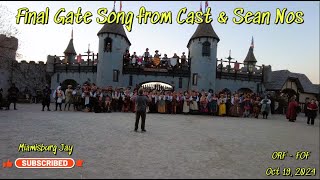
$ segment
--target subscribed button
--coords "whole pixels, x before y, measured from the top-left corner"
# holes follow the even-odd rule
[[[71,158],[17,158],[15,162],[15,166],[18,168],[73,168],[75,164],[75,161]]]

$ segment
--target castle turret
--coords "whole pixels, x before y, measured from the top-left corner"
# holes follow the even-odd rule
[[[244,61],[243,62],[246,67],[247,65],[247,67],[250,73],[251,72],[252,72],[255,65],[256,65],[257,61],[255,57],[253,52],[254,46],[253,36],[252,39],[251,45],[248,52],[246,57]]]
[[[216,69],[217,49],[217,45],[220,40],[212,27],[211,23],[207,23],[203,22],[202,24],[199,24],[195,32],[189,41],[187,46],[189,50],[189,53],[191,61],[190,66],[191,64],[191,69],[189,88],[197,90],[205,89],[206,90],[211,89],[215,89]]]
[[[77,56],[73,43],[73,29],[72,31],[71,38],[67,47],[65,51],[64,50],[65,58],[65,62],[63,63],[74,63],[75,59],[76,54]]]
[[[120,19],[119,23],[105,24],[102,28],[98,33],[99,41],[99,52],[97,70],[97,77],[96,81],[97,85],[102,87],[111,85],[112,86],[118,86],[122,85],[124,80],[120,74],[122,74],[123,60],[123,55],[127,49],[128,51],[131,44],[127,36],[122,24],[120,24],[121,20]]]

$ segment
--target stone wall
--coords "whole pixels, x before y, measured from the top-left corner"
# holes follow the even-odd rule
[[[15,61],[16,57],[16,53],[18,46],[18,39],[17,39],[14,37],[6,37],[5,35],[1,34],[0,35],[0,89],[1,87],[4,91],[4,95],[8,94],[7,93],[7,89],[9,88],[11,81],[11,70],[10,68],[12,63]]]
[[[46,76],[46,63],[39,61],[41,62],[36,63],[33,61],[28,62],[24,61],[20,62],[16,61],[16,52],[18,48],[18,39],[11,37],[7,37],[4,35],[0,35],[0,88],[4,89],[4,94],[6,97],[7,92],[11,85],[11,83],[15,83],[18,88],[22,93],[27,86],[30,91],[40,90],[44,87],[46,83],[48,83]]]

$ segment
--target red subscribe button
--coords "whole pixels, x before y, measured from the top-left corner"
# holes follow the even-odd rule
[[[73,168],[75,164],[75,161],[71,158],[17,158],[15,162],[15,166],[18,168]]]

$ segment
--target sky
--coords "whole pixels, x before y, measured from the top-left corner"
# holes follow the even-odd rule
[[[212,10],[212,25],[220,40],[218,44],[217,57],[219,59],[228,57],[230,49],[232,57],[241,62],[245,59],[250,46],[252,37],[254,38],[254,53],[257,60],[257,65],[271,65],[273,70],[288,70],[292,72],[306,74],[313,83],[319,84],[319,2],[278,2],[274,1],[270,2],[256,2],[236,1],[232,2],[214,1],[207,1]],[[67,1],[59,1],[17,2],[2,1],[0,4],[5,6],[13,13],[7,15],[8,23],[13,24],[18,30],[19,47],[18,52],[21,56],[17,60],[36,61],[46,61],[47,55],[62,55],[68,44],[73,28],[74,46],[77,53],[84,54],[88,49],[88,44],[90,44],[90,50],[97,54],[98,50],[98,38],[97,34],[103,25],[97,23],[95,19],[99,17],[96,11],[100,8],[107,8],[109,13],[113,7],[114,1],[81,1],[77,2]],[[130,52],[136,52],[140,56],[147,47],[151,53],[158,49],[160,54],[168,54],[168,57],[172,57],[174,53],[180,55],[184,52],[188,53],[187,44],[197,27],[197,24],[186,24],[179,25],[176,21],[176,17],[180,9],[186,7],[188,13],[191,11],[199,11],[201,2],[199,1],[186,2],[180,1],[122,1],[122,10],[126,13],[130,11],[134,13],[134,19],[131,33],[125,30],[131,43]],[[81,6],[83,15],[87,10],[93,13],[91,24],[67,24],[65,25],[57,24],[53,21],[55,13],[61,8],[65,8],[66,12],[60,14],[64,17],[70,11],[76,11]],[[254,13],[259,11],[271,13],[270,25],[246,24],[245,23],[238,25],[233,23],[232,18],[240,19],[233,12],[235,8],[244,8],[244,13],[250,11]],[[39,12],[44,11],[46,7],[50,8],[49,19],[49,23],[45,25],[40,24],[36,25],[19,23],[21,24],[16,24],[16,16],[18,12],[18,8],[27,7],[31,11]],[[149,19],[148,24],[138,24],[137,16],[141,6],[145,7],[147,11],[172,12],[172,24],[151,24]],[[277,8],[287,8],[287,14],[291,11],[296,12],[303,11],[304,24],[274,24]],[[224,11],[229,18],[226,24],[222,24],[218,22],[219,13]],[[119,12],[120,1],[116,1],[115,10]],[[202,9],[205,9],[205,1],[202,1]],[[185,19],[188,14],[183,14],[180,18]]]

